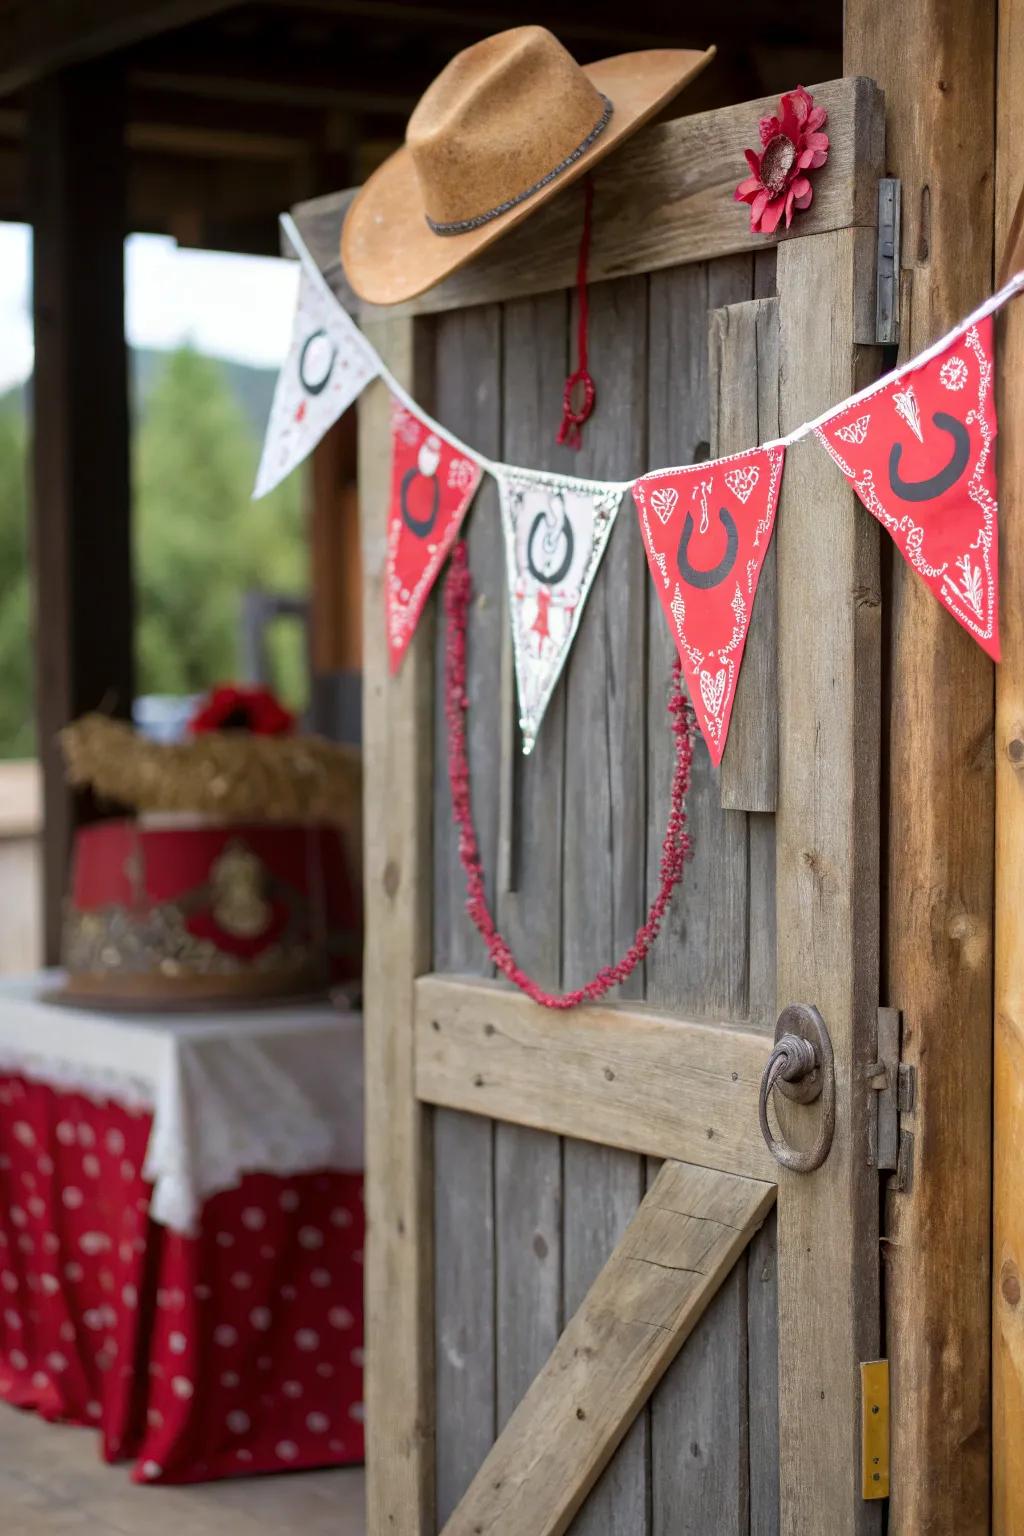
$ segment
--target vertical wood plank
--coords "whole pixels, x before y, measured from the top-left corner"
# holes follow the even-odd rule
[[[436,1436],[437,1526],[442,1526],[457,1505],[490,1448],[496,1433],[495,1400],[495,1269],[493,1127],[489,1119],[438,1109],[434,1115],[434,1132]]]
[[[1024,407],[1024,312],[1016,302],[1003,311],[996,376],[999,418],[1012,426],[998,438],[1002,588],[1013,600],[1004,604],[1001,620],[1002,663],[996,670],[996,869],[994,1118],[993,1365],[993,1534],[1003,1536],[1024,1527],[1024,1308],[1021,1276],[1024,1271],[1024,1211],[1020,1197],[1020,1171],[1024,1163],[1024,909],[1021,899],[1021,871],[1024,867],[1024,613],[1016,596],[1024,590],[1024,440],[1018,426]],[[996,191],[996,252],[1001,261],[1024,171],[1024,98],[1017,85],[1024,67],[1024,3],[1006,0],[999,7]]]
[[[498,707],[505,633],[505,565],[496,484],[485,475],[464,525],[474,594],[468,618],[468,747],[475,822],[490,901],[494,900],[498,851],[499,790],[501,771]],[[494,305],[448,314],[436,323],[436,407],[439,420],[478,450],[491,457],[501,456],[501,307]],[[444,709],[445,628],[439,592],[434,724],[434,969],[474,975],[492,974],[485,945],[465,910],[465,883],[452,816]]]
[[[437,1522],[443,1526],[492,1445],[496,1427],[494,1186],[493,1125],[488,1119],[440,1110],[434,1116],[436,1437]],[[501,742],[498,713],[504,640],[504,559],[495,483],[485,476],[465,525],[474,594],[468,621],[468,747],[476,826],[491,901],[496,887]],[[492,457],[501,452],[501,311],[497,305],[446,314],[438,319],[435,345],[437,417],[468,442]],[[452,818],[444,711],[444,622],[438,624],[434,718],[434,970],[489,976],[492,970],[485,946],[465,910],[465,885]]]
[[[578,986],[621,955],[632,942],[645,911],[645,627],[648,576],[631,496],[625,494],[603,560],[592,587],[562,681],[566,702],[562,979],[564,988]],[[589,340],[590,367],[600,384],[599,403],[576,456],[576,470],[584,477],[622,479],[642,471],[646,444],[647,280],[638,277],[596,287],[590,301]],[[642,997],[643,976],[634,975],[616,996]]]
[[[687,810],[694,852],[647,963],[647,995],[649,1000],[706,1016],[743,1017],[747,1010],[747,828],[743,813],[722,811],[717,778],[699,731],[695,733],[692,781]],[[648,462],[653,466],[700,461],[710,455],[710,434],[707,367],[707,317],[709,301],[718,304],[750,297],[750,258],[727,258],[711,266],[697,265],[650,276]],[[648,897],[656,889],[673,766],[673,742],[665,710],[675,646],[667,625],[652,603],[648,631]]]
[[[647,581],[646,563],[633,521],[632,499],[626,494],[589,597],[564,678],[566,706],[562,988],[580,985],[627,949],[643,919],[645,906],[646,682],[645,636]],[[642,470],[646,445],[647,279],[638,276],[595,287],[590,299],[589,364],[600,389],[599,402],[576,458],[580,475],[619,480]],[[570,1140],[564,1147],[564,1215],[563,1256],[566,1316],[572,1315],[634,1214],[642,1192],[643,1159]],[[642,1411],[571,1527],[576,1536],[645,1536],[647,1515],[647,1413]],[[642,997],[644,976],[635,973],[616,995]]]
[[[749,1536],[747,1389],[747,1260],[742,1256],[652,1398],[652,1536]]]
[[[881,1509],[860,1501],[858,1362],[878,1353],[878,1179],[869,1166],[867,1067],[874,1055],[878,998],[878,852],[880,613],[877,525],[863,513],[814,440],[796,444],[788,454],[778,522],[780,753],[777,823],[778,1002],[807,1001],[817,1005],[831,1034],[836,1063],[837,1129],[828,1159],[812,1178],[780,1170],[778,1218],[782,1530],[789,1536],[863,1536],[881,1529]],[[781,421],[784,432],[857,388],[872,357],[857,358],[854,340],[856,274],[870,270],[870,232],[846,231],[792,242],[779,257]],[[819,1106],[779,1105],[774,1105],[790,1142],[805,1143]]]
[[[366,389],[358,406],[364,592],[365,918],[364,978],[368,1237],[366,1267],[367,1536],[433,1536],[434,1518],[432,1171],[428,1113],[415,1098],[413,1046],[413,980],[431,958],[432,731],[434,614],[426,610],[397,677],[389,675],[384,612],[386,525],[391,473],[389,397],[381,382]],[[365,323],[368,336],[404,386],[428,404],[431,369],[429,324],[384,317]]]
[[[887,994],[879,1000],[903,1011],[902,1057],[919,1075],[912,1184],[904,1193],[891,1189],[886,1208],[886,1307],[891,1378],[892,1468],[890,1523],[895,1531],[927,1530],[930,1536],[980,1536],[990,1528],[991,1051],[994,800],[992,663],[894,551],[891,558],[891,635],[889,651]],[[886,94],[886,169],[902,183],[902,258],[901,353],[908,358],[944,333],[991,290],[996,0],[951,7],[945,0],[849,0],[844,9],[844,70],[873,77]],[[1020,83],[1000,62],[1000,78],[1015,95]]]
[[[722,807],[759,812],[775,811],[778,761],[777,663],[777,591],[775,546],[773,538],[764,557],[734,702],[727,743],[720,770]],[[712,313],[709,337],[713,421],[712,452],[716,457],[742,451],[778,435],[778,307],[774,298],[721,308]]]
[[[550,701],[536,744],[528,759],[522,756],[518,730],[507,733],[507,791],[501,814],[510,851],[505,863],[506,884],[498,893],[499,924],[522,964],[548,986],[557,988],[560,976],[565,690],[560,685]],[[572,473],[576,454],[555,445],[568,352],[568,302],[565,293],[507,303],[504,309],[503,377],[504,417],[504,456],[507,461]],[[509,640],[505,667],[511,671],[511,644]],[[514,694],[508,699],[514,711]]]
[[[562,1327],[562,1148],[558,1137],[509,1125],[495,1127],[497,1374],[497,1423],[500,1431],[552,1351]],[[517,729],[509,640],[506,655],[503,833],[508,849],[497,899],[500,925],[524,968],[556,990],[560,981],[565,689],[556,689],[531,756],[523,759]],[[555,445],[568,352],[568,298],[561,293],[507,304],[503,313],[503,453],[506,460],[571,472],[576,455]]]
[[[555,1136],[510,1125],[499,1125],[495,1131],[496,1316],[496,1420],[499,1433],[552,1352],[560,1334],[563,1320],[562,1287],[562,1246],[561,1141]]]
[[[752,1240],[747,1255],[748,1402],[750,1487],[750,1536],[779,1536],[779,1429],[778,1406],[779,1378],[778,1337],[777,1240],[776,1217],[773,1211]]]
[[[122,80],[106,60],[51,75],[32,88],[29,100],[28,187],[33,228],[33,314],[35,342],[30,539],[33,592],[36,720],[44,799],[43,878],[45,960],[57,964],[71,837],[86,804],[67,785],[57,732],[81,712],[102,708],[129,719],[134,693],[133,619],[134,603],[131,563],[128,416],[124,314],[125,161]]]
[[[644,1159],[633,1155],[568,1139],[564,1145],[564,1182],[565,1194],[563,1252],[566,1318],[574,1314],[636,1212],[643,1193]],[[573,1536],[645,1536],[647,1528],[649,1432],[649,1414],[641,1410],[605,1471],[593,1489],[570,1528]]]

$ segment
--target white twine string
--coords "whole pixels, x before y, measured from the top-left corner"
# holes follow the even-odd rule
[[[786,447],[812,434],[849,408],[867,400],[904,377],[918,370],[941,354],[969,329],[999,309],[1024,288],[1024,270],[1021,270],[941,338],[900,366],[811,420],[801,424],[785,435],[751,446],[745,453],[761,448]],[[398,381],[365,335],[361,332],[376,361],[377,372],[391,393],[410,411],[464,455],[496,478],[531,474],[530,470],[491,459],[466,444],[427,413]],[[318,284],[324,296],[337,306],[351,323],[355,324],[334,293],[308,249],[291,216],[285,213],[280,216],[281,227],[314,282]],[[644,476],[613,482],[592,482],[595,492],[631,489],[638,479],[653,473],[662,476],[704,466],[682,465],[655,471],[647,471]],[[547,478],[561,478],[579,484],[585,477],[557,476],[552,472]]]

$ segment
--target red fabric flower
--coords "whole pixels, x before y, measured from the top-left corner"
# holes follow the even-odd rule
[[[211,731],[241,730],[260,735],[278,735],[290,733],[295,723],[295,716],[283,707],[270,690],[264,687],[237,687],[223,684],[212,691],[190,720],[188,729],[195,734]]]
[[[761,154],[746,149],[745,154],[752,175],[737,186],[733,198],[751,205],[751,233],[774,233],[784,213],[786,226],[790,227],[794,208],[806,209],[812,201],[813,191],[807,171],[823,166],[828,158],[829,138],[821,130],[828,118],[825,109],[814,105],[813,97],[801,85],[794,91],[783,94],[780,99],[780,115],[763,118],[760,122]]]

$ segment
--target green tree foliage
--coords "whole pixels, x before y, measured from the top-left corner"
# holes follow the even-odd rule
[[[284,592],[300,592],[305,576],[298,475],[291,477],[266,499],[250,500],[260,448],[227,385],[221,364],[186,347],[170,354],[149,396],[136,441],[134,483],[138,685],[140,693],[190,693],[237,677],[240,608],[243,591],[258,587]],[[275,681],[292,703],[301,702],[301,646],[298,635],[281,633],[274,648]]]
[[[250,500],[260,445],[229,386],[222,364],[185,347],[168,355],[150,391],[133,441],[133,486],[137,683],[139,693],[191,693],[239,676],[238,640],[243,592],[254,587],[296,594],[304,589],[306,550],[302,525],[299,476],[293,474],[276,492],[256,503]],[[13,401],[0,411],[0,758],[32,755],[33,746],[26,532],[25,435],[21,412]],[[305,692],[303,642],[296,626],[281,624],[269,641],[275,684],[292,707],[303,705]]]

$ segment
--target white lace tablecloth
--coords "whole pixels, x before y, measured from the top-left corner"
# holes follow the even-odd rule
[[[216,1192],[236,1186],[245,1172],[288,1174],[324,1167],[353,1171],[363,1165],[362,1019],[358,1014],[344,1014],[326,1004],[188,1015],[100,1013],[46,1003],[40,995],[60,984],[59,972],[0,981],[0,1070],[99,1099],[152,1110],[153,1120],[144,1173],[153,1186],[151,1217],[173,1229],[193,1233],[203,1201]]]

